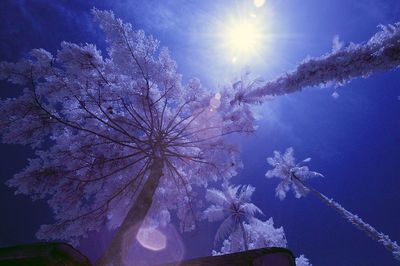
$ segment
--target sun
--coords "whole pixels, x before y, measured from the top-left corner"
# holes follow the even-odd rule
[[[263,26],[254,14],[250,14],[248,17],[233,18],[224,23],[220,35],[221,36],[222,48],[224,52],[233,63],[237,63],[249,61],[261,53],[264,48],[266,36]]]
[[[261,32],[249,21],[240,21],[232,25],[227,29],[226,36],[226,40],[227,44],[233,52],[240,54],[250,53],[250,52],[258,49],[258,46],[262,38]]]
[[[274,8],[265,4],[267,0],[249,0],[244,3],[229,4],[221,6],[212,16],[205,16],[201,21],[198,28],[195,33],[193,39],[198,41],[200,50],[205,64],[204,68],[209,70],[213,67],[213,73],[220,71],[228,80],[228,76],[240,75],[246,71],[263,71],[280,59],[275,52],[277,49],[276,43],[283,38],[286,38],[281,27],[280,18]]]

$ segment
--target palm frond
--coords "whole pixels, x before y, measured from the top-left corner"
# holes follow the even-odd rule
[[[232,217],[227,217],[221,224],[218,228],[216,234],[215,233],[214,246],[215,246],[229,235],[229,233],[233,232],[234,231],[236,226],[234,220],[230,218]]]
[[[227,200],[226,196],[225,195],[222,191],[215,189],[210,188],[212,189],[207,189],[206,196],[206,200],[218,205],[222,206],[226,204]]]
[[[204,215],[206,219],[210,222],[222,220],[226,215],[226,213],[223,208],[219,207],[221,206],[211,205],[204,211]]]

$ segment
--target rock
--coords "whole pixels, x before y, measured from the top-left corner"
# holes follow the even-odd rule
[[[19,245],[8,247],[0,247],[0,266],[50,266],[56,265],[73,266],[92,266],[88,258],[68,244],[64,243],[37,243],[33,244]]]
[[[177,262],[159,265],[157,266],[226,266],[268,266],[295,266],[295,259],[291,251],[285,248],[264,248],[262,249],[250,250],[243,252],[234,253],[225,255],[204,257]]]

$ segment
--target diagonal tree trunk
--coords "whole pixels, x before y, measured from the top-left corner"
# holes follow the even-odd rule
[[[349,222],[362,231],[371,238],[382,244],[387,250],[391,252],[396,259],[400,261],[400,246],[396,242],[391,240],[388,235],[386,235],[378,231],[373,227],[367,223],[363,221],[360,217],[350,212],[343,207],[332,199],[330,199],[315,189],[307,185],[299,178],[296,175],[292,174],[295,179],[301,183],[304,187],[310,191],[324,203],[335,210],[337,212]]]
[[[162,169],[163,169],[164,163],[162,159],[156,158],[149,168],[150,172],[146,181],[136,200],[128,212],[121,225],[114,236],[110,244],[100,258],[96,262],[96,266],[107,266],[111,265],[116,266],[120,266],[124,265],[124,259],[126,256],[127,250],[129,246],[135,238],[152,204],[154,194],[159,184],[159,182],[163,174]]]
[[[372,73],[380,71],[387,71],[397,68],[400,64],[400,24],[396,23],[395,25],[382,26],[382,30],[373,35],[368,42],[348,46],[321,57],[308,59],[299,64],[294,71],[282,75],[276,79],[268,82],[260,86],[249,87],[249,89],[237,94],[231,103],[242,102],[256,104],[264,102],[268,96],[275,96],[287,94],[299,91],[308,86],[317,86],[331,82],[340,85],[355,78],[368,76]]]

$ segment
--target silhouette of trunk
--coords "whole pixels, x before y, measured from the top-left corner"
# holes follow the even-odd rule
[[[343,207],[332,199],[330,199],[315,189],[311,187],[306,185],[303,181],[294,174],[292,174],[293,178],[300,182],[303,186],[316,196],[324,203],[336,211],[349,222],[355,226],[362,231],[371,238],[382,244],[388,251],[392,252],[395,259],[400,261],[400,246],[396,242],[391,240],[389,236],[377,231],[374,227],[365,222],[358,216],[350,212]]]
[[[246,252],[248,249],[248,244],[247,235],[242,221],[240,224],[240,226],[242,233],[244,244],[244,248]]]
[[[96,262],[96,266],[107,266],[111,265],[116,266],[120,266],[124,265],[124,258],[126,257],[126,253],[129,246],[135,239],[138,232],[152,204],[154,194],[158,186],[163,173],[162,171],[164,163],[162,159],[155,159],[149,168],[150,172],[148,177],[140,193],[124,219],[120,227],[119,227],[110,244],[100,258]]]

